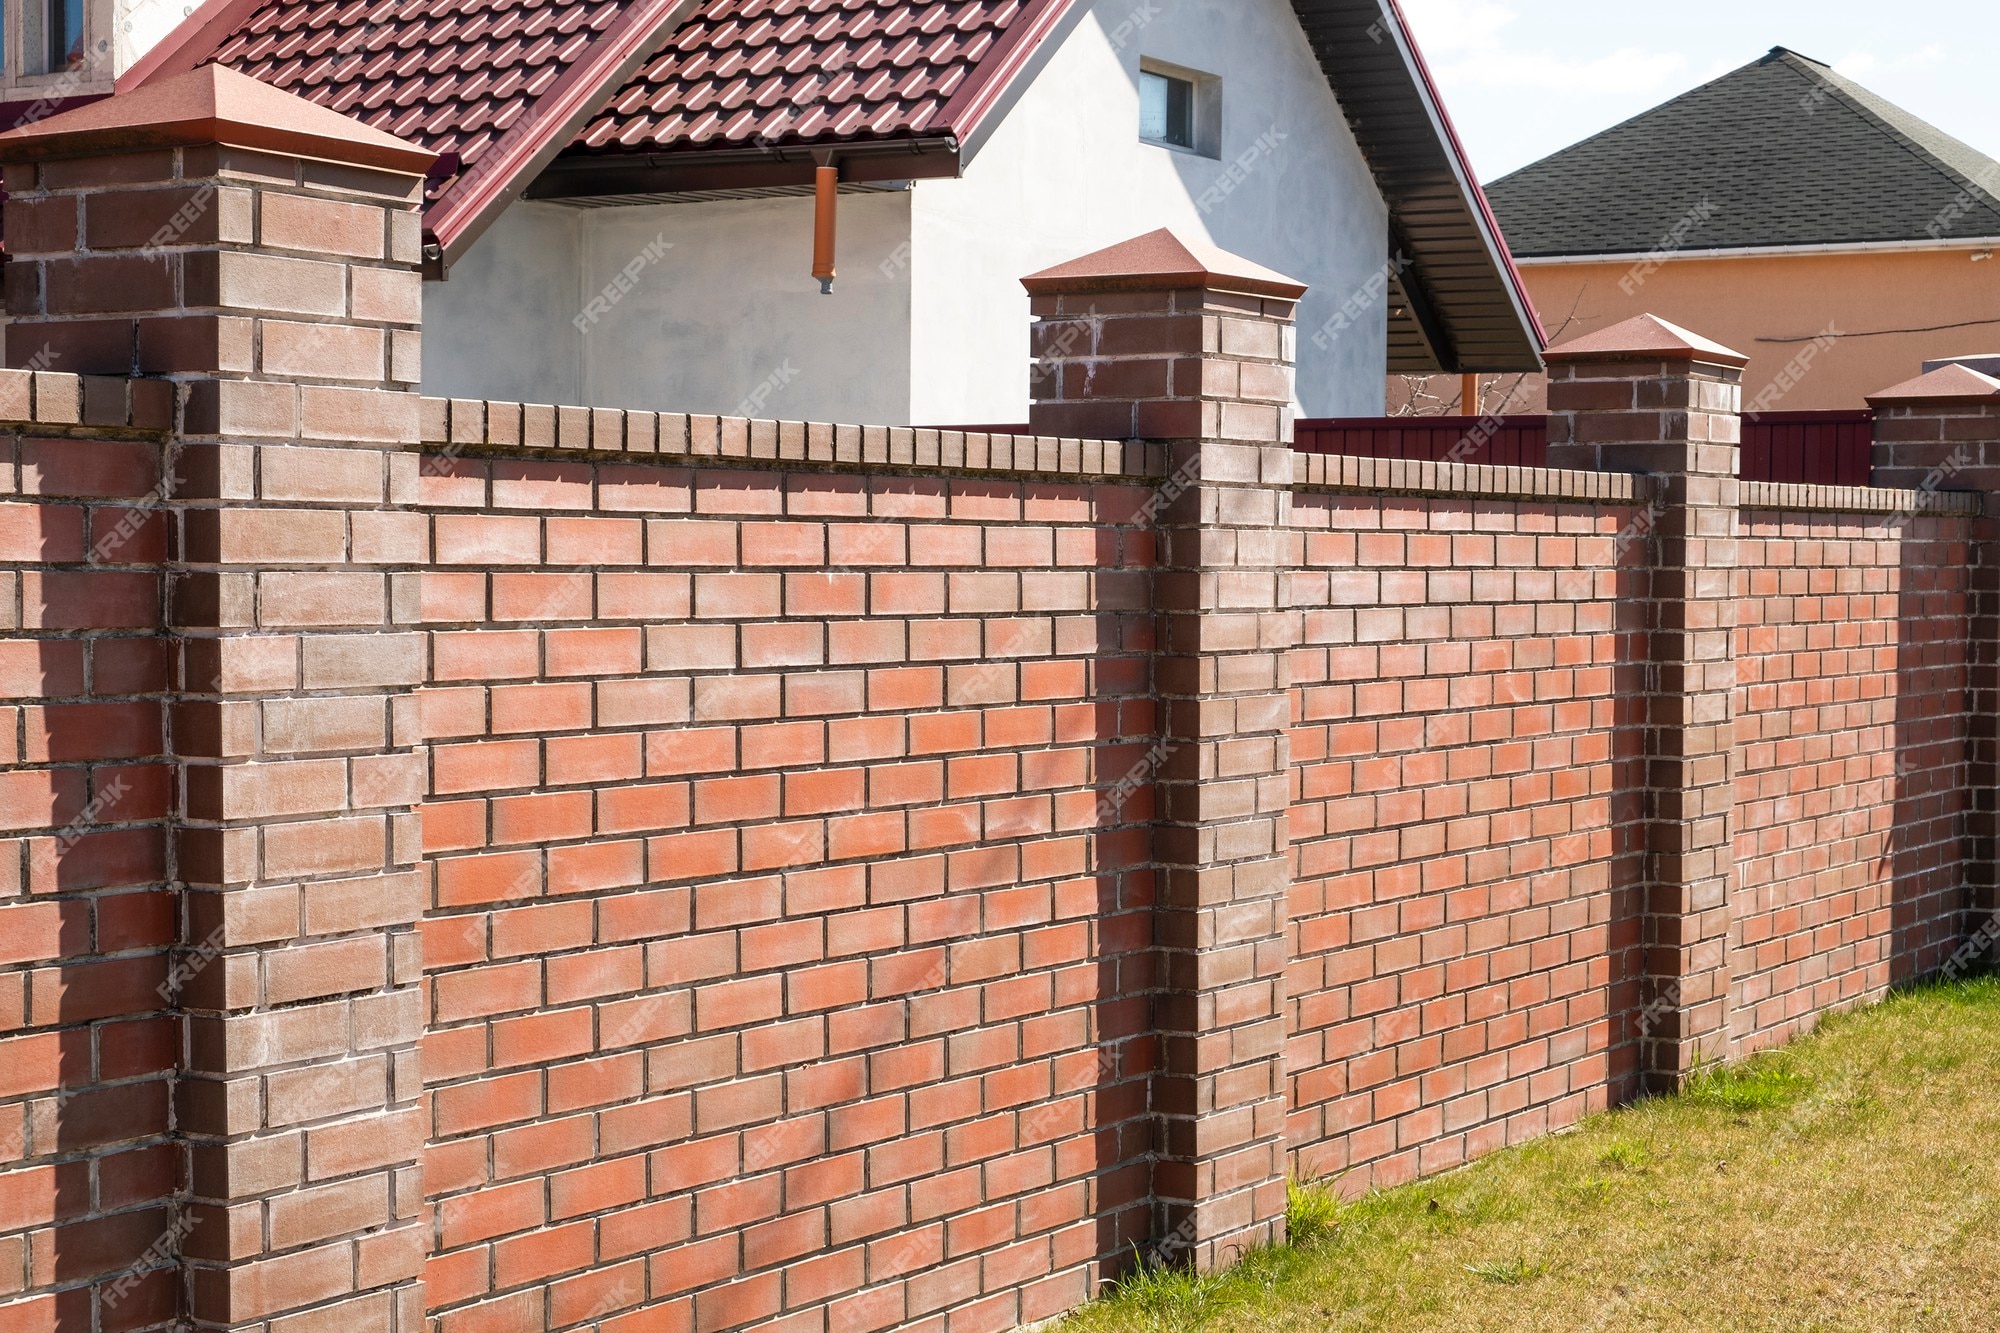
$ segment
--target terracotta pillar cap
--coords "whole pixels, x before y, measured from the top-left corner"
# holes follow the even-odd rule
[[[422,175],[437,158],[433,152],[225,67],[209,64],[170,79],[82,106],[0,135],[0,162],[19,163],[157,148],[221,144]]]
[[[1205,243],[1188,243],[1163,228],[1023,278],[1027,292],[1037,295],[1125,291],[1163,291],[1198,288],[1297,301],[1308,290],[1307,285]]]
[[[1665,360],[1696,362],[1740,368],[1748,364],[1748,356],[1650,314],[1644,314],[1595,332],[1581,336],[1547,351],[1545,359],[1551,364],[1627,360],[1642,361]]]
[[[1988,402],[2000,405],[2000,381],[1968,367],[1954,363],[1939,368],[1919,377],[1868,396],[1867,401],[1873,406],[1896,405],[1935,405]]]

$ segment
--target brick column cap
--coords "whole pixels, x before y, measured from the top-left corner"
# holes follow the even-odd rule
[[[1308,290],[1307,285],[1206,243],[1187,243],[1166,227],[1022,278],[1023,285],[1032,296],[1125,291],[1166,291],[1196,288],[1296,301]]]
[[[1976,403],[2000,404],[2000,380],[1954,362],[1916,378],[1868,396],[1870,406],[1925,406]]]
[[[1747,356],[1651,314],[1643,314],[1606,328],[1576,338],[1548,350],[1544,358],[1551,364],[1629,360],[1636,361],[1687,361],[1741,368],[1749,364]]]
[[[415,175],[427,173],[437,154],[228,68],[211,64],[153,85],[126,92],[0,134],[0,162],[17,163],[146,149],[217,144],[288,154]]]

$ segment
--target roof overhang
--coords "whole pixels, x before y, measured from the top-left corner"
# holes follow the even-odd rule
[[[957,92],[941,112],[941,122],[962,146],[963,163],[968,165],[1091,6],[1078,0],[1030,0],[1030,9],[1005,34],[1000,45],[980,68],[978,76]]]
[[[621,196],[639,197],[727,190],[763,190],[810,186],[822,158],[839,168],[842,184],[871,184],[957,176],[964,162],[957,140],[948,137],[852,143],[821,149],[779,147],[656,153],[570,154],[556,157],[526,189],[526,198],[543,200],[606,199]]]
[[[442,268],[446,272],[563,149],[602,105],[606,90],[620,87],[702,2],[698,0],[633,0],[585,56],[568,66],[554,83],[537,98],[529,114],[427,213],[425,222],[441,251]]]
[[[962,173],[1090,6],[1080,0],[1026,0],[1021,16],[939,113],[935,127],[926,135],[815,144],[778,143],[658,152],[642,150],[588,151],[569,147],[549,162],[526,191],[526,198],[545,200],[586,199],[607,203],[625,195],[640,203],[671,194],[705,195],[711,192],[782,190],[812,185],[816,165],[837,165],[842,184],[869,184],[955,177]]]
[[[1659,250],[1643,253],[1620,253],[1516,256],[1516,263],[1523,269],[1553,266],[1638,264],[1665,264],[1681,261],[1743,260],[1907,253],[1947,253],[1990,250],[2000,246],[2000,237],[1973,237],[1933,241],[1836,242],[1805,245],[1753,246],[1700,249]]]
[[[1393,285],[1402,303],[1391,319],[1389,368],[1393,373],[1539,371],[1546,342],[1518,271],[1395,0],[1291,0],[1391,214],[1391,249],[1410,260]]]

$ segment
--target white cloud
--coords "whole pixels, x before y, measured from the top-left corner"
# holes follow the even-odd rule
[[[1893,72],[1924,70],[1944,64],[1949,58],[1947,51],[1939,44],[1929,44],[1919,48],[1887,56],[1878,50],[1857,51],[1833,63],[1836,71],[1852,80],[1863,81],[1872,76],[1884,77]]]
[[[1520,20],[1518,12],[1497,0],[1406,0],[1402,6],[1419,43],[1441,78],[1457,86],[1501,90],[1520,89],[1572,97],[1626,96],[1671,88],[1684,79],[1688,61],[1678,52],[1649,52],[1629,46],[1589,59],[1566,58],[1532,46],[1511,43],[1509,29]]]
[[[1428,59],[1442,61],[1498,45],[1501,31],[1520,17],[1515,11],[1497,0],[1405,0],[1401,7]]]
[[[1922,25],[1863,0],[1822,0],[1814,5],[1768,0],[1686,0],[1665,20],[1656,8],[1594,0],[1400,0],[1468,149],[1489,180],[1729,72],[1779,44],[1821,58],[1844,56],[1834,67],[1908,110],[1988,152],[1995,152],[1996,101],[1991,70],[2000,62],[2000,24],[1993,23],[1994,0],[1929,0]]]
[[[1481,60],[1469,68],[1454,71],[1462,82],[1494,89],[1526,89],[1575,97],[1627,96],[1678,87],[1684,80],[1687,62],[1679,53],[1650,53],[1634,48],[1623,48],[1587,61],[1568,60],[1546,54],[1509,52],[1500,58]]]

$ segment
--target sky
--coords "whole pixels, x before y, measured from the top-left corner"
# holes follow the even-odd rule
[[[1878,0],[1678,0],[1667,7],[1624,0],[1400,0],[1478,174],[1489,182],[1741,66],[1780,45],[1821,61],[1985,153],[2000,158],[2000,6],[1993,0],[1928,0],[1924,3],[1883,4]]]

